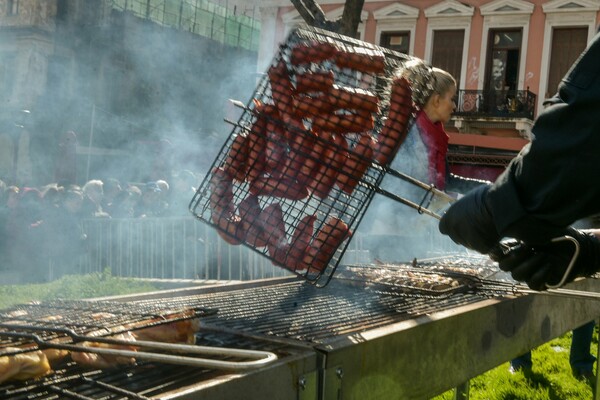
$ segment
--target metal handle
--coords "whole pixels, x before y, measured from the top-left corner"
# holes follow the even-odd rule
[[[580,253],[580,244],[576,239],[571,236],[566,235],[564,236],[555,238],[551,240],[551,243],[556,243],[564,241],[570,241],[574,244],[575,248],[573,255],[561,280],[556,285],[552,285],[546,284],[547,289],[555,289],[559,288],[564,285],[567,280],[570,273],[574,267]]]
[[[134,347],[141,347],[159,350],[204,355],[238,357],[248,359],[252,361],[226,361],[197,357],[193,357],[126,350],[122,350],[92,347],[76,344],[70,344],[47,341],[32,333],[12,332],[0,332],[0,336],[10,337],[27,338],[34,341],[41,348],[53,348],[79,352],[85,352],[126,357],[171,364],[227,370],[246,370],[260,367],[277,359],[277,355],[271,352],[255,350],[177,344],[148,341],[132,341],[103,337],[95,337],[80,335],[69,329],[55,329],[44,327],[37,327],[26,325],[0,324],[4,328],[19,330],[40,330],[65,332],[78,341],[84,341]]]

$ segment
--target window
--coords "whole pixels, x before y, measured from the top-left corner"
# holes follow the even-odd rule
[[[545,95],[546,98],[553,96],[556,92],[559,84],[564,75],[566,74],[573,63],[586,47],[588,34],[588,27],[581,28],[554,28],[552,33],[551,54],[547,89]]]
[[[516,90],[518,86],[520,54],[521,50],[522,35],[521,30],[491,30],[489,36],[486,78],[486,88],[492,90]]]
[[[410,32],[381,32],[380,45],[389,49],[400,52],[400,53],[409,54],[410,44]]]
[[[464,30],[438,30],[434,31],[433,39],[432,56],[431,64],[448,72],[457,80],[458,86],[456,87],[461,87],[460,82],[462,61],[463,57],[464,34]]]

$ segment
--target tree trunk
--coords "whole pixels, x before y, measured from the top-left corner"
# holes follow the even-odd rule
[[[319,28],[342,34],[347,36],[356,37],[357,32],[362,10],[364,4],[364,0],[346,0],[343,12],[342,17],[334,21],[327,20],[324,12],[315,0],[290,0],[305,22],[310,25]]]

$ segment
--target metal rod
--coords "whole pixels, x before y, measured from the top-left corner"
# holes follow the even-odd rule
[[[80,335],[68,328],[60,328],[56,329],[28,325],[6,324],[0,324],[4,328],[16,330],[53,331],[67,334],[77,341],[93,342],[133,347],[138,347],[192,354],[199,354],[217,356],[242,357],[253,361],[226,361],[203,358],[145,352],[92,347],[81,344],[69,344],[47,341],[32,333],[12,332],[0,332],[0,336],[10,337],[25,338],[32,340],[42,348],[53,348],[79,352],[85,352],[125,357],[172,364],[228,370],[245,370],[257,368],[276,360],[277,356],[271,352],[255,350],[177,344],[146,341],[132,341],[101,337],[95,337]]]

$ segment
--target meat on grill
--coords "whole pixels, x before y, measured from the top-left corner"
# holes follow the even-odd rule
[[[28,379],[41,377],[50,374],[52,370],[48,359],[45,353],[39,350],[35,350],[35,351],[0,357],[0,383],[1,383],[11,380],[28,380]],[[6,350],[13,351],[17,351],[20,349],[12,348],[8,348]]]
[[[71,359],[84,367],[97,368],[113,368],[120,365],[133,365],[136,361],[134,357],[124,356],[117,356],[93,353],[94,352],[71,352]],[[133,344],[136,340],[131,332],[125,332],[120,334],[112,336],[112,338],[132,342],[131,346],[108,344],[90,341],[81,343],[81,346],[93,348],[106,348],[120,350],[137,351]]]
[[[195,344],[195,333],[199,330],[200,324],[199,318],[192,318],[182,320],[133,331],[134,339],[145,341],[153,341],[170,343]],[[195,314],[193,310],[185,310],[184,315],[191,317]]]

